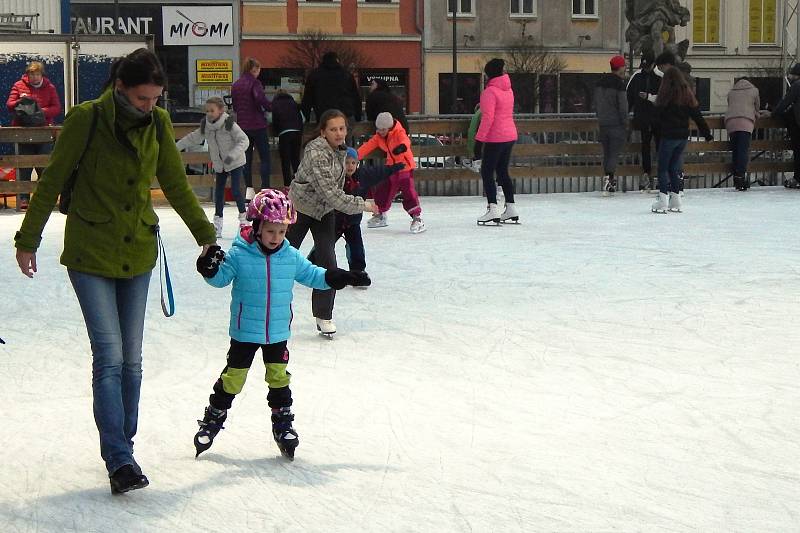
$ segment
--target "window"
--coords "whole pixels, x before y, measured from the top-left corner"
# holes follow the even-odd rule
[[[777,0],[750,0],[749,13],[749,42],[752,44],[776,44]]]
[[[400,1],[398,0],[359,0],[359,3],[366,3],[385,4],[397,3]]]
[[[520,16],[523,17],[531,17],[536,16],[536,4],[535,0],[510,0],[510,13],[512,17]]]
[[[475,73],[458,73],[457,78],[457,102],[453,106],[452,97],[452,81],[453,77],[452,73],[439,73],[439,114],[453,113],[458,114],[470,114],[474,113],[476,105],[479,103],[481,87],[481,74]]]
[[[596,0],[573,0],[572,5],[573,5],[572,10],[573,17],[590,17],[594,18],[598,16],[597,15]]]
[[[692,32],[693,40],[693,44],[720,44],[720,25],[721,10],[720,8],[721,0],[694,0],[693,5],[692,20],[693,28]]]
[[[448,13],[452,15],[453,10],[457,8],[457,15],[474,15],[474,4],[473,0],[448,0]]]

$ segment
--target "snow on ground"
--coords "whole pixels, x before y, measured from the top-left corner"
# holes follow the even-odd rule
[[[271,438],[262,363],[257,362],[214,447],[195,461],[192,440],[212,385],[226,360],[229,291],[207,287],[193,269],[197,248],[172,210],[158,210],[176,291],[177,316],[166,320],[160,313],[157,278],[152,282],[145,336],[144,377],[136,455],[152,483],[148,489],[111,497],[92,418],[88,342],[76,300],[59,259],[64,218],[55,213],[46,229],[36,279],[28,280],[16,270],[11,242],[22,216],[9,212],[0,213],[0,280],[6,300],[0,352],[3,469],[0,479],[0,529],[4,531],[620,531],[787,531],[800,529],[800,354],[797,216],[800,194],[777,187],[739,193],[730,190],[688,191],[683,214],[653,215],[648,210],[653,197],[630,193],[605,200],[593,194],[521,196],[518,200],[524,226],[478,229],[474,221],[485,209],[481,198],[422,198],[429,232],[410,236],[406,214],[395,203],[388,228],[365,231],[372,287],[366,291],[347,289],[338,294],[335,318],[340,332],[332,342],[316,335],[310,312],[310,290],[297,287],[291,356],[296,422],[301,441],[294,464],[281,459]]]

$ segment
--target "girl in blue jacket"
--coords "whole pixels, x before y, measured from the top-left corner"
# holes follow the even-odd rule
[[[312,264],[287,242],[285,236],[288,226],[296,221],[297,215],[288,197],[278,190],[264,189],[257,194],[248,206],[247,214],[253,225],[243,227],[227,255],[217,246],[213,246],[197,260],[197,269],[210,285],[220,288],[232,283],[231,317],[229,331],[231,339],[226,365],[215,384],[194,442],[198,455],[209,448],[224,422],[235,395],[241,392],[256,352],[261,348],[266,369],[266,380],[269,386],[268,403],[272,411],[273,436],[283,456],[292,459],[299,441],[297,433],[292,426],[290,375],[286,370],[289,359],[287,344],[290,332],[292,292],[294,281],[319,290],[341,289],[348,285],[358,286],[368,284],[369,280],[363,273],[346,271],[338,268],[326,270]]]

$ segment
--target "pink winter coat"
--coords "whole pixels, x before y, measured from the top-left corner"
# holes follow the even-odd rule
[[[497,143],[516,141],[518,137],[516,127],[513,119],[514,95],[508,73],[503,75],[490,79],[480,98],[481,120],[475,139],[482,142]]]

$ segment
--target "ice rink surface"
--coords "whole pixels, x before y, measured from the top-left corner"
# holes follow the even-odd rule
[[[152,482],[146,489],[115,497],[110,493],[91,410],[91,364],[86,331],[64,268],[58,264],[65,217],[54,213],[46,229],[36,279],[23,278],[14,264],[12,240],[22,215],[0,211],[0,281],[5,299],[0,346],[2,474],[0,478],[0,528],[3,532],[178,531],[475,531],[800,531],[800,286],[799,191],[759,187],[742,194],[731,190],[687,191],[683,214],[651,215],[652,196],[630,193],[603,200],[596,193],[520,196],[521,227],[478,228],[474,221],[486,208],[481,198],[422,198],[428,233],[409,235],[407,214],[395,203],[386,229],[364,229],[372,288],[339,292],[334,316],[339,330],[333,342],[317,336],[310,313],[310,290],[296,286],[290,366],[300,444],[293,464],[281,459],[271,436],[262,363],[257,361],[214,446],[196,461],[192,441],[213,383],[226,362],[229,290],[208,287],[193,268],[198,248],[172,209],[158,209],[176,294],[177,315],[167,320],[160,312],[157,276],[152,280],[145,334],[144,375],[136,456]],[[226,208],[227,235],[233,234],[234,208]]]

